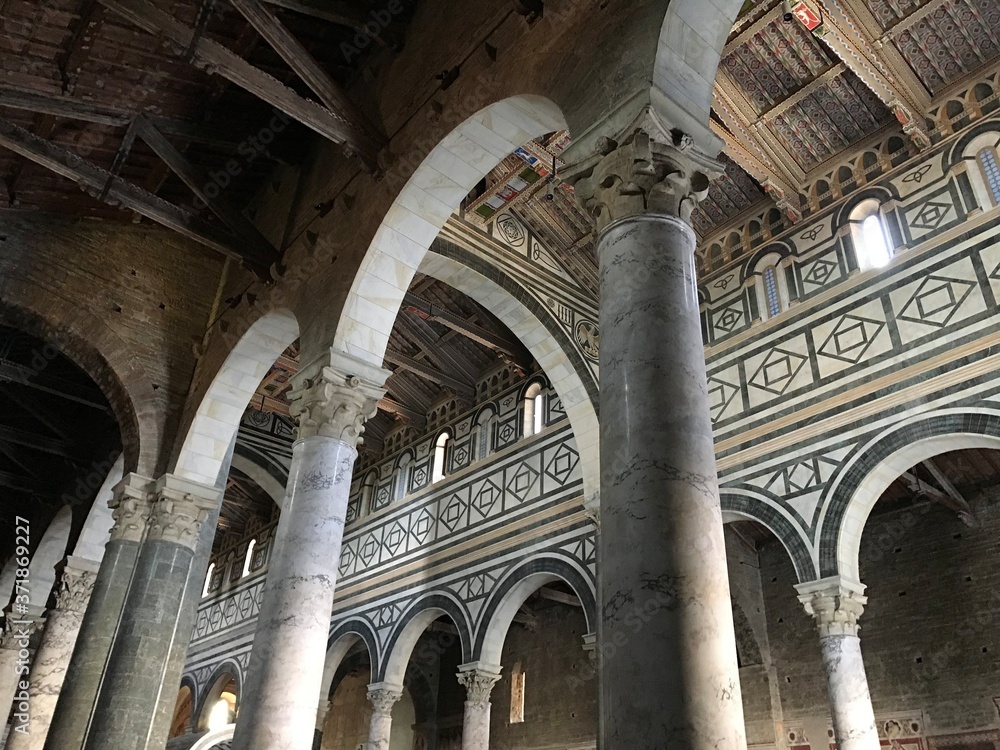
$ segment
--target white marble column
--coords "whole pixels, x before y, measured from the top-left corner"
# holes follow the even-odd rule
[[[38,633],[45,626],[45,621],[39,608],[29,606],[29,610],[19,613],[9,608],[5,613],[5,624],[3,632],[0,636],[0,713],[2,717],[0,728],[7,723],[8,715],[13,705],[27,696],[27,685],[30,680],[32,662],[39,638]],[[17,606],[17,599],[15,595],[13,606]]]
[[[491,710],[490,695],[493,688],[500,678],[500,668],[482,666],[478,662],[459,666],[458,681],[466,688],[466,699],[464,706],[462,750],[488,750],[490,734],[490,716]]]
[[[233,743],[234,750],[310,750],[321,685],[351,477],[365,420],[374,415],[389,372],[346,355],[331,352],[299,371],[294,380],[291,411],[299,423],[298,438],[294,445],[287,492],[276,533]]]
[[[614,138],[600,138],[595,153],[563,171],[579,200],[596,221],[600,275],[601,473],[599,546],[601,619],[599,634],[601,709],[601,747],[605,750],[656,748],[663,750],[744,750],[746,745],[695,272],[695,234],[688,222],[696,203],[707,194],[710,175],[721,174],[721,166],[648,109]]]
[[[15,730],[9,737],[5,750],[43,750],[58,697],[69,666],[72,653],[94,585],[100,564],[94,561],[70,556],[63,561],[56,596],[56,607],[47,613],[47,623],[31,668],[28,691],[30,710],[26,720],[20,723],[15,716]]]
[[[370,724],[369,735],[365,750],[388,750],[390,745],[391,729],[391,715],[392,707],[402,698],[402,687],[389,685],[385,683],[370,684],[367,696],[373,708]]]
[[[826,678],[836,740],[839,750],[877,750],[880,746],[860,645],[858,620],[863,612],[866,601],[863,585],[837,576],[797,585],[800,600],[808,613],[814,617],[819,631],[822,659]]]

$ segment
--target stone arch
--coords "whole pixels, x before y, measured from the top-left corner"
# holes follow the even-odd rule
[[[205,684],[205,689],[195,704],[192,721],[194,727],[199,731],[207,730],[208,715],[231,679],[236,685],[237,706],[242,693],[242,673],[238,664],[231,660],[226,660],[217,667]]]
[[[105,547],[110,537],[110,531],[114,523],[111,510],[108,504],[112,498],[114,487],[122,480],[124,473],[124,454],[120,454],[105,479],[97,494],[74,546],[74,556],[98,562],[103,559]]]
[[[973,448],[1000,449],[1000,410],[987,407],[964,409],[950,409],[912,418],[878,433],[849,455],[832,481],[826,495],[827,500],[819,522],[820,531],[818,557],[820,578],[837,575],[859,582],[859,558],[862,533],[867,520],[877,500],[894,480],[909,468],[942,452]]]
[[[782,544],[792,561],[799,581],[805,582],[816,579],[816,569],[810,544],[808,540],[796,524],[778,509],[777,504],[755,487],[720,486],[720,497],[724,523],[742,519],[756,521],[770,530]]]
[[[594,633],[597,626],[596,586],[582,566],[567,559],[549,554],[543,554],[530,559],[509,573],[493,590],[483,610],[474,648],[474,660],[493,666],[500,666],[503,645],[515,615],[530,595],[548,583],[562,581],[572,588],[582,603],[589,631]]]
[[[268,460],[266,466],[255,459],[264,457],[255,450],[240,450],[241,446],[237,445],[232,458],[231,467],[244,474],[257,484],[280,508],[283,504],[287,481],[287,470],[282,478],[276,477],[272,467],[279,466],[276,461]]]
[[[462,654],[463,662],[471,661],[472,645],[471,628],[463,606],[451,593],[440,592],[423,597],[409,607],[399,620],[386,643],[377,681],[393,685],[402,685],[409,662],[419,638],[435,620],[444,615],[450,618],[458,630]]]
[[[179,451],[172,472],[180,477],[210,486],[215,486],[244,412],[262,379],[283,351],[299,337],[298,321],[290,311],[278,308],[254,322],[231,351],[210,384],[195,413]]]
[[[29,566],[30,587],[29,596],[31,606],[45,608],[56,579],[55,565],[65,557],[72,528],[72,510],[70,506],[63,506],[55,515],[47,526],[37,547],[32,554]]]
[[[541,367],[566,410],[581,457],[584,489],[588,504],[597,505],[600,487],[599,469],[600,463],[597,383],[578,350],[551,314],[533,297],[506,275],[491,268],[488,279],[486,262],[467,252],[453,246],[435,247],[434,251],[427,254],[419,267],[420,273],[439,279],[481,304],[509,328],[526,347]]]
[[[549,99],[536,96],[516,96],[490,105],[468,118],[434,147],[408,180],[385,215],[355,276],[334,336],[333,347],[378,366],[382,364],[389,337],[404,296],[428,249],[448,219],[472,189],[501,161],[524,143],[552,131],[564,129],[566,124],[561,112]]]
[[[339,625],[334,629],[329,638],[320,694],[320,702],[327,700],[337,671],[351,649],[359,642],[364,643],[368,652],[374,679],[374,674],[379,657],[378,638],[368,623],[359,619],[351,619]]]

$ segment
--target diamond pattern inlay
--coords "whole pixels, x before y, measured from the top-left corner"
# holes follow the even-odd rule
[[[782,395],[806,362],[806,357],[794,352],[790,352],[776,347],[767,356],[749,380],[750,385],[776,395]]]
[[[885,323],[854,315],[845,315],[837,324],[824,343],[818,348],[818,354],[824,356],[854,364],[860,361],[881,331],[885,328]]]
[[[899,319],[939,327],[947,325],[975,287],[973,283],[965,280],[931,275],[923,280],[910,298],[904,305]]]

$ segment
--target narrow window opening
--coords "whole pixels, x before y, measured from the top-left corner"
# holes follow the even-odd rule
[[[215,563],[211,563],[209,566],[203,588],[203,597],[208,595],[210,588],[212,578],[214,573],[215,567]]]
[[[246,577],[250,574],[256,542],[256,539],[253,539],[249,542],[243,568],[242,577]]]
[[[770,266],[765,269],[763,273],[764,286],[768,313],[768,318],[773,318],[780,314],[781,310],[780,298],[778,292],[776,271],[774,266]]]
[[[983,148],[977,155],[988,185],[995,205],[1000,205],[1000,164],[997,159],[996,152],[991,148]]]
[[[515,665],[511,674],[511,679],[510,724],[524,723],[525,689],[525,673],[518,661]]]
[[[883,268],[889,263],[890,255],[883,224],[878,214],[874,213],[865,218],[862,223],[862,237],[863,243],[862,254],[865,260],[864,268]]]
[[[447,447],[451,436],[446,432],[442,432],[438,437],[435,446],[432,476],[432,483],[439,481],[445,477],[445,470]]]
[[[523,433],[526,438],[539,433],[544,425],[544,397],[540,383],[534,383],[525,391],[524,404],[524,410]]]

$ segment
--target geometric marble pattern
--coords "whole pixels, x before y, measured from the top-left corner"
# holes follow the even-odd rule
[[[860,361],[873,343],[880,332],[886,327],[886,323],[876,320],[872,320],[854,315],[844,315],[840,319],[828,337],[818,348],[818,354],[853,364]]]
[[[902,308],[898,316],[898,319],[938,327],[943,327],[947,325],[972,291],[975,285],[969,281],[931,274],[922,281]]]

